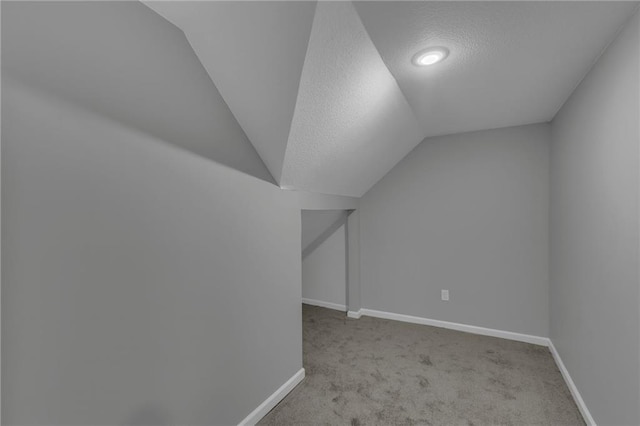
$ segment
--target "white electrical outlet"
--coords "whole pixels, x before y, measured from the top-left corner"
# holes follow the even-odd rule
[[[445,289],[441,290],[441,300],[444,301],[449,301],[449,290],[443,290]]]

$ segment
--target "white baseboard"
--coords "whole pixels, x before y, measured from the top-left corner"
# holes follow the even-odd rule
[[[245,418],[240,422],[238,426],[252,426],[256,424],[270,411],[290,392],[305,378],[305,372],[304,368],[302,368],[296,373]]]
[[[337,310],[344,312],[348,311],[345,305],[317,300],[314,299],[302,298],[302,303],[304,304],[321,307]]]
[[[360,318],[362,315],[405,322],[432,326],[456,330],[470,333],[495,337],[524,342],[549,347],[551,353],[585,421],[588,426],[597,426],[578,390],[563,362],[553,343],[550,338],[506,331],[450,322],[394,313],[363,308],[357,312],[350,311],[346,314],[351,318]]]
[[[348,311],[347,313],[347,317],[355,319],[359,319],[360,318],[362,314],[362,310],[357,310],[359,311]]]
[[[399,321],[445,328],[476,334],[489,336],[524,342],[544,346],[549,346],[549,339],[545,337],[524,334],[463,324],[406,315],[368,309],[360,309],[361,315],[380,318],[395,320]]]
[[[583,399],[564,364],[552,341],[549,338],[549,349],[573,397],[575,402],[579,409],[585,421],[588,426],[596,426],[596,422],[591,415]]]

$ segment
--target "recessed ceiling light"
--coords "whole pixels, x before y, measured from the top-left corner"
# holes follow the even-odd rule
[[[449,53],[448,49],[441,47],[433,47],[422,50],[414,55],[412,59],[413,64],[417,66],[427,66],[435,64],[442,61],[447,57]]]

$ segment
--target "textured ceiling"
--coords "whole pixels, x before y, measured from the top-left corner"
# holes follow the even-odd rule
[[[420,127],[410,107],[368,36],[351,2],[319,2],[317,7],[299,90],[298,97],[287,148],[281,186],[317,192],[361,196],[423,139]]]
[[[360,197],[425,137],[550,121],[636,6],[636,2],[414,2],[391,1],[371,2],[156,2],[146,1],[147,5],[182,29],[235,116],[280,187]],[[448,47],[451,53],[445,62],[429,68],[415,68],[410,61],[416,50],[435,45]]]
[[[426,137],[438,135],[550,121],[637,4],[629,2],[525,2],[357,2],[356,7],[368,32],[420,121]],[[429,46],[447,46],[451,52],[447,60],[433,67],[419,68],[412,65],[410,59],[415,52]]]

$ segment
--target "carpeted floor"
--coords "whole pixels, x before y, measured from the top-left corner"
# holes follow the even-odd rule
[[[262,425],[305,425],[314,424],[347,425],[583,425],[583,420],[548,349],[540,346],[438,328],[367,317],[355,320],[338,311],[303,305],[303,335],[305,380],[261,421]]]

